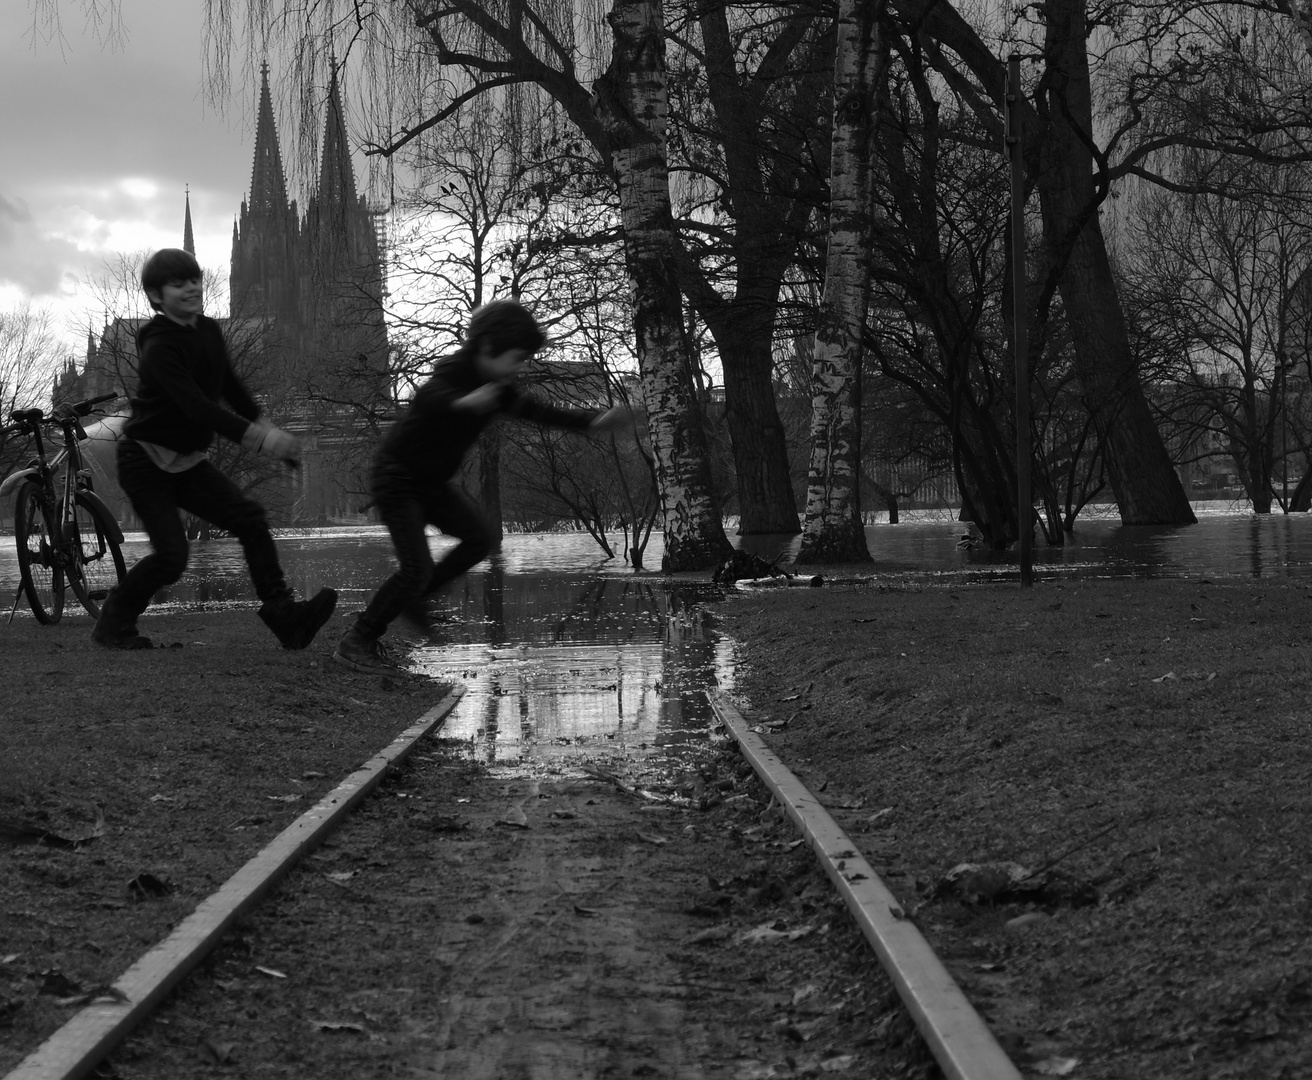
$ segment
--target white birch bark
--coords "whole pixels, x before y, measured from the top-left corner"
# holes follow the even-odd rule
[[[839,0],[836,38],[828,243],[824,286],[812,360],[812,426],[807,499],[798,562],[821,563],[864,561],[870,559],[860,514],[859,469],[859,378],[862,331],[869,293],[869,254],[871,201],[870,137],[875,121],[880,58],[878,19],[885,7],[884,0]]]
[[[664,519],[663,571],[704,570],[724,560],[731,550],[712,491],[706,437],[694,390],[675,261],[676,242],[669,190],[666,139],[668,107],[662,3],[658,0],[615,0],[607,19],[614,34],[613,58],[605,74],[594,84],[593,111],[606,126],[621,206],[626,264],[630,282],[642,387]]]

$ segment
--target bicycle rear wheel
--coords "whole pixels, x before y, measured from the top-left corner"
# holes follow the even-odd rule
[[[58,522],[49,515],[40,484],[28,482],[20,487],[15,508],[15,539],[22,587],[36,620],[44,624],[52,624],[58,621],[62,613],[64,600],[65,578],[58,560]]]
[[[104,516],[102,509],[79,494],[75,495],[72,514],[62,514],[68,563],[66,573],[68,584],[83,606],[92,616],[99,617],[101,605],[111,589],[121,581],[125,572],[124,560],[115,535],[115,527]]]

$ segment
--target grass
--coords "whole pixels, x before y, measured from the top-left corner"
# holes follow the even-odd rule
[[[85,837],[103,815],[103,835],[72,852],[51,846],[3,843],[12,832],[0,830],[0,1076],[69,1015],[60,998],[111,982],[294,818],[437,702],[442,689],[419,677],[380,678],[353,674],[327,662],[327,645],[300,652],[283,652],[253,614],[245,609],[151,616],[149,632],[174,647],[121,654],[92,645],[88,617],[72,617],[47,628],[22,619],[0,630],[7,691],[0,726],[0,823],[45,830],[66,838]],[[141,873],[151,873],[171,887],[167,896],[142,902],[127,885]]]
[[[874,582],[746,597],[725,607],[724,629],[742,643],[736,684],[757,716],[781,725],[771,741],[810,783],[862,807],[841,816],[875,863],[1022,1063],[1077,1058],[1080,1078],[1278,1076],[1312,1075],[1312,949],[1305,931],[1312,913],[1312,747],[1307,736],[1312,716],[1312,597],[1298,580],[1195,580],[935,587],[881,587]],[[999,860],[1036,868],[1054,861],[1064,874],[1095,886],[1102,901],[1089,908],[1035,905],[1045,917],[1020,934],[1006,927],[1025,905],[965,903],[934,891],[946,870],[959,863]]]

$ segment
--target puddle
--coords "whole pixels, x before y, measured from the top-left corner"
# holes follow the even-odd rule
[[[673,581],[659,574],[635,574],[619,560],[602,560],[594,541],[574,534],[531,534],[508,537],[502,557],[482,563],[440,596],[445,643],[421,646],[406,641],[404,624],[398,623],[387,637],[410,669],[464,687],[464,696],[442,729],[441,737],[465,742],[471,755],[495,770],[516,774],[572,774],[594,764],[626,778],[655,782],[693,764],[707,749],[714,720],[706,694],[733,688],[733,645],[702,624],[703,605],[722,594],[710,581]],[[301,596],[330,585],[340,592],[337,628],[362,607],[393,567],[390,539],[383,530],[365,528],[282,536],[277,539],[288,579]],[[158,594],[150,611],[257,607],[239,545],[229,539],[194,545],[187,574],[174,586]],[[0,587],[12,594],[18,579],[12,545],[0,543]],[[123,553],[129,566],[149,549],[143,536],[130,534]],[[43,632],[22,605],[9,633]],[[451,542],[434,534],[429,545],[438,556]],[[327,654],[330,636],[311,647]],[[252,618],[252,634],[264,633]]]
[[[702,624],[702,604],[719,594],[715,587],[605,578],[580,579],[565,575],[503,574],[493,571],[468,575],[456,596],[447,596],[444,608],[453,640],[443,645],[413,647],[408,654],[411,668],[464,687],[464,697],[443,729],[443,737],[467,741],[472,756],[493,767],[569,772],[589,763],[646,772],[687,767],[706,749],[713,718],[706,694],[733,687],[733,645]]]

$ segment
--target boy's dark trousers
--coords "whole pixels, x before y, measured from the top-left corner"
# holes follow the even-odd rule
[[[382,635],[393,620],[410,604],[436,591],[487,557],[492,547],[492,536],[476,504],[453,483],[422,485],[404,465],[382,461],[372,470],[371,489],[381,518],[392,537],[399,568],[379,589],[355,623],[358,631],[373,639]],[[425,530],[428,523],[461,542],[434,565]]]
[[[187,566],[189,546],[179,510],[186,511],[235,536],[241,543],[257,595],[265,603],[291,598],[262,505],[243,494],[236,484],[206,460],[183,472],[171,473],[158,468],[139,445],[130,440],[119,443],[117,455],[119,481],[151,541],[153,551],[135,563],[110,596],[116,617],[130,623],[145,609],[156,591],[179,580]]]

